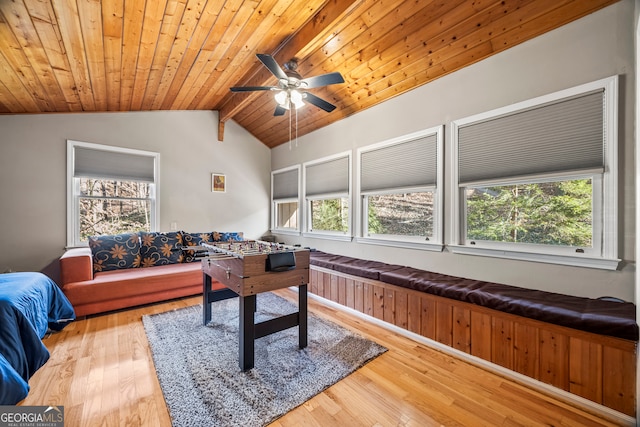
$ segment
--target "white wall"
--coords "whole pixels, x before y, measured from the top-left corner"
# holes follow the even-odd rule
[[[268,230],[270,180],[270,150],[234,122],[227,122],[224,143],[217,140],[217,113],[209,111],[175,111],[167,112],[52,114],[0,116],[0,271],[44,271],[56,278],[58,257],[63,253],[66,242],[66,139],[160,152],[160,231],[169,231],[171,222],[177,222],[178,229],[194,232],[207,231],[243,231],[248,237],[257,238]],[[227,193],[211,193],[211,172],[227,174]]]
[[[288,236],[279,236],[279,240],[313,247],[330,252],[361,257],[421,268],[443,273],[568,294],[592,297],[610,295],[634,302],[635,249],[634,121],[635,117],[634,0],[624,0],[600,11],[499,54],[315,132],[299,138],[298,146],[291,149],[285,144],[272,150],[272,170],[344,151],[363,146],[441,124],[446,124],[445,165],[450,165],[449,124],[453,120],[614,75],[620,75],[619,188],[619,256],[624,260],[617,271],[610,271],[452,254],[447,251],[440,253]],[[449,200],[445,200],[445,242],[451,242],[448,218],[453,214],[449,209]],[[449,171],[445,171],[445,191],[450,191]]]

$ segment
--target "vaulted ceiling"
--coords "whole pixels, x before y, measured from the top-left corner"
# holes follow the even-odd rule
[[[295,57],[299,62],[298,71],[304,78],[336,71],[344,75],[345,83],[314,89],[312,93],[337,106],[330,114],[310,104],[297,110],[298,136],[322,127],[523,42],[614,3],[619,0],[195,0],[0,0],[0,113],[93,112],[167,110],[219,110],[219,137],[223,138],[225,121],[234,120],[270,148],[289,141],[289,114],[273,117],[275,103],[272,92],[231,93],[229,87],[275,85],[278,80],[255,58],[257,53],[271,54],[281,64]]]

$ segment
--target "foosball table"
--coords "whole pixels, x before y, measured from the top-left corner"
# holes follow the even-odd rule
[[[296,326],[299,328],[299,348],[307,347],[307,286],[309,282],[309,250],[277,243],[258,241],[240,241],[209,244],[203,243],[202,247],[207,250],[208,255],[202,259],[203,283],[203,325],[209,324],[212,317],[212,302],[239,297],[239,364],[242,372],[254,367],[254,351],[256,339]],[[256,295],[260,293],[285,288],[292,286],[298,286],[298,312],[257,323],[255,323]],[[220,289],[212,289],[213,279],[225,286]]]

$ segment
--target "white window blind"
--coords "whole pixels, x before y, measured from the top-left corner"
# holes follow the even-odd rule
[[[305,178],[306,196],[313,196],[327,194],[349,193],[349,156],[342,157],[317,163],[305,165]]]
[[[286,171],[273,173],[273,199],[275,200],[279,199],[296,198],[298,197],[299,169],[292,169]]]
[[[100,178],[149,182],[154,182],[155,157],[137,154],[115,151],[95,149],[81,146],[76,146],[74,150],[74,166],[73,177]]]
[[[420,186],[435,185],[437,180],[437,136],[433,134],[408,141],[362,152],[360,160],[361,174],[360,179],[361,191],[368,191]]]
[[[468,124],[458,128],[459,174],[460,186],[470,182],[554,172],[577,171],[604,167],[604,91],[598,90],[592,92],[483,121]]]

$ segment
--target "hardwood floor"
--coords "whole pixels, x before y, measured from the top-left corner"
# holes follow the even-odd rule
[[[346,312],[325,305],[310,297],[309,310],[354,330],[387,347],[388,351],[351,375],[274,422],[272,427],[305,426],[601,426],[619,425],[428,347]],[[51,353],[51,359],[30,379],[31,392],[22,405],[64,405],[66,426],[171,426],[170,417],[157,379],[141,317],[146,314],[162,312],[200,303],[201,297],[193,297],[94,317],[74,322],[61,332],[45,337],[44,342]],[[293,300],[298,297],[293,291],[285,290],[277,293]]]

